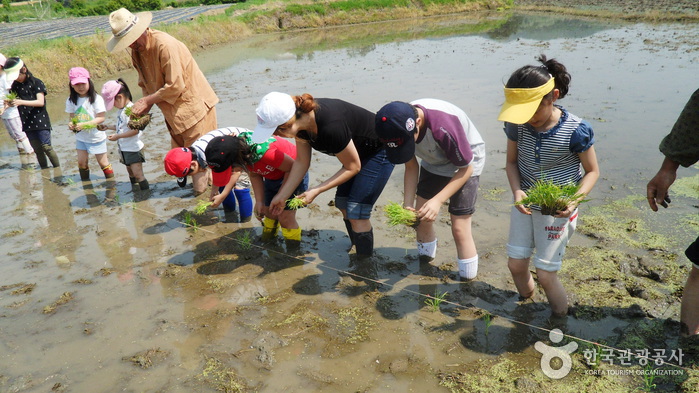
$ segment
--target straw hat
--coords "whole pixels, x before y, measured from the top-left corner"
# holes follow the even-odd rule
[[[109,21],[112,31],[113,37],[107,42],[107,50],[110,52],[115,52],[126,48],[139,38],[144,31],[148,28],[152,20],[152,16],[151,12],[142,12],[135,15],[126,9],[122,8],[111,13],[109,17]]]

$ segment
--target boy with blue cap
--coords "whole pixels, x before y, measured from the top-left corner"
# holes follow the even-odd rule
[[[434,99],[419,99],[410,103],[394,101],[384,106],[377,113],[375,120],[377,134],[386,147],[388,159],[395,164],[405,164],[404,191],[404,207],[415,210],[419,219],[417,230],[417,247],[421,260],[431,260],[436,256],[437,242],[434,223],[442,205],[448,200],[452,224],[452,232],[457,250],[457,260],[460,278],[468,280],[476,278],[478,266],[478,256],[471,230],[471,219],[474,212],[479,179],[485,160],[485,147],[484,142],[473,123],[461,109],[445,101]],[[420,165],[416,159],[421,158]]]

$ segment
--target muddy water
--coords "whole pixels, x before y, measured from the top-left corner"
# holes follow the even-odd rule
[[[218,209],[196,217],[198,230],[187,229],[183,223],[197,202],[161,170],[162,157],[169,147],[160,113],[144,137],[147,148],[146,174],[154,190],[148,198],[132,193],[125,170],[113,154],[118,182],[115,202],[107,202],[107,185],[93,161],[91,182],[80,182],[75,162],[74,144],[63,109],[66,92],[49,92],[54,140],[63,170],[21,171],[14,145],[4,132],[0,138],[0,182],[4,199],[0,253],[3,262],[0,297],[0,391],[220,391],[439,391],[439,373],[469,372],[481,362],[511,359],[529,373],[539,373],[540,354],[533,349],[534,341],[547,339],[547,328],[560,327],[566,333],[593,341],[611,341],[616,332],[635,321],[624,316],[628,306],[609,307],[604,294],[582,295],[585,283],[575,281],[576,271],[561,272],[575,305],[589,306],[600,314],[596,319],[570,316],[564,321],[550,321],[544,294],[538,293],[532,302],[519,302],[505,264],[509,201],[504,170],[505,138],[496,117],[502,98],[501,86],[512,71],[543,52],[567,65],[573,77],[571,92],[560,104],[593,123],[602,175],[588,209],[620,200],[631,200],[624,213],[670,239],[663,247],[678,251],[696,234],[696,202],[690,194],[675,197],[672,210],[652,216],[637,197],[662,160],[656,146],[696,87],[699,58],[697,25],[611,25],[594,21],[522,15],[504,21],[493,15],[474,20],[456,17],[406,21],[260,37],[205,52],[197,58],[221,99],[218,109],[220,126],[254,127],[256,101],[271,90],[341,98],[375,111],[388,101],[432,97],[454,102],[468,113],[484,137],[489,153],[473,230],[482,260],[478,279],[470,284],[457,282],[447,218],[440,220],[438,259],[428,266],[417,261],[411,231],[387,227],[379,210],[385,202],[401,200],[402,168],[398,168],[377,206],[374,220],[377,256],[371,264],[358,264],[346,252],[349,242],[329,191],[299,214],[305,237],[300,253],[288,253],[283,243],[260,244],[259,225]],[[647,252],[619,243],[600,243],[599,237],[580,235],[571,241],[571,259],[587,248],[609,248],[647,257]],[[316,153],[310,172],[314,183],[338,169],[334,159]],[[676,299],[647,307],[648,314],[677,321],[680,307]],[[426,296],[448,293],[438,312],[425,303]],[[696,184],[697,167],[679,170],[681,175]],[[482,317],[486,312],[497,316],[488,327]],[[687,269],[683,255],[673,262]],[[134,74],[123,75],[135,86]]]

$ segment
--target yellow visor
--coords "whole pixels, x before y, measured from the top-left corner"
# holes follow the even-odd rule
[[[529,121],[536,111],[543,97],[554,89],[555,85],[555,81],[553,76],[548,82],[541,86],[534,88],[504,88],[505,102],[502,107],[497,120],[516,124],[523,124]]]

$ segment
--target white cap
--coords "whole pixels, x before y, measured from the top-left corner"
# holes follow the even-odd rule
[[[257,118],[257,124],[251,137],[253,143],[260,143],[268,139],[280,125],[282,125],[289,121],[296,113],[296,105],[292,97],[286,93],[272,92],[264,96],[261,100],[256,110]]]

